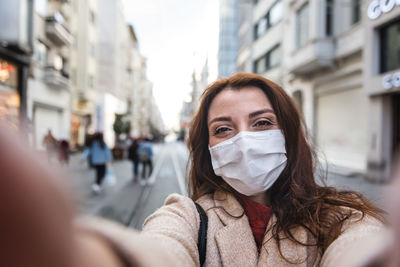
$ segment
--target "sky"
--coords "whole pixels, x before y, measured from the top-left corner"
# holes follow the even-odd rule
[[[123,0],[125,14],[127,22],[133,25],[138,39],[141,53],[148,58],[147,71],[148,78],[153,84],[153,94],[163,117],[165,125],[170,128],[179,126],[179,114],[184,100],[189,100],[191,88],[192,76],[194,69],[200,70],[208,57],[210,68],[210,82],[217,77],[217,67],[219,12],[218,0]]]

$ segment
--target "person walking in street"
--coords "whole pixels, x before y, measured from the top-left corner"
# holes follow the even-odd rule
[[[139,146],[138,139],[136,138],[132,138],[132,141],[129,147],[128,148],[128,158],[132,161],[133,167],[133,180],[135,183],[138,182],[139,176],[138,177],[139,171],[139,161],[138,150]]]
[[[69,146],[69,142],[65,139],[64,139],[59,142],[58,157],[59,161],[61,165],[68,165],[69,161],[69,151],[70,153]]]
[[[43,137],[42,144],[45,148],[48,160],[50,162],[54,159],[56,158],[57,154],[58,143],[56,139],[53,135],[51,129],[48,129],[48,133]]]
[[[18,170],[9,163],[8,157],[0,157],[0,168],[16,179],[0,179],[4,184],[0,189],[14,186],[12,190],[2,192],[29,192],[21,204],[20,196],[6,195],[23,215],[27,214],[26,202],[44,204],[29,211],[32,216],[14,216],[10,218],[4,214],[1,222],[12,225],[16,236],[5,232],[5,238],[23,240],[24,249],[19,250],[17,261],[23,266],[25,255],[30,256],[31,248],[37,253],[36,257],[27,257],[31,266],[74,266],[65,264],[71,262],[78,266],[224,266],[335,267],[376,266],[365,264],[370,255],[354,246],[361,244],[370,246],[370,251],[379,251],[382,244],[373,237],[382,236],[386,230],[383,213],[360,194],[352,191],[343,191],[315,183],[316,157],[306,137],[306,129],[294,102],[281,87],[260,75],[244,73],[239,73],[228,78],[219,80],[208,87],[203,94],[198,110],[192,122],[189,135],[190,164],[189,187],[190,197],[173,194],[166,199],[165,204],[146,219],[141,233],[106,220],[85,218],[74,220],[72,209],[55,184],[53,178],[27,157],[22,158],[29,168],[29,173]],[[25,190],[23,180],[31,187],[42,188],[50,193],[44,197],[38,190]],[[14,246],[4,242],[7,255],[13,255]],[[8,142],[2,142],[0,134],[0,146],[8,148]],[[23,225],[31,223],[28,235]],[[358,251],[356,262],[350,251]],[[38,236],[32,228],[42,230]],[[18,150],[10,155],[18,158]],[[22,217],[24,224],[17,220]]]
[[[112,160],[112,155],[110,150],[105,143],[103,139],[103,133],[96,133],[93,137],[89,147],[85,149],[82,158],[84,160],[88,158],[92,165],[95,169],[96,173],[96,178],[95,182],[92,186],[93,193],[97,194],[101,192],[101,186],[107,170],[107,163]]]
[[[153,167],[153,160],[152,162],[153,153],[152,146],[149,139],[145,137],[142,137],[137,152],[140,162],[142,166],[142,178],[141,183],[145,183],[152,173]]]

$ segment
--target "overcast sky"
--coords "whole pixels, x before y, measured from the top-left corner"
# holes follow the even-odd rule
[[[148,68],[147,72],[149,80],[153,83],[153,93],[167,127],[178,126],[178,115],[184,100],[188,98],[191,88],[192,75],[194,68],[200,68],[208,56],[211,70],[210,80],[216,78],[218,42],[218,12],[218,0],[123,0],[126,18],[129,23],[133,24],[139,43],[142,54],[148,58]]]

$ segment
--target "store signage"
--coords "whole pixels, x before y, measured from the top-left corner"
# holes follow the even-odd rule
[[[395,6],[400,6],[400,0],[375,0],[370,3],[368,7],[367,14],[370,19],[374,20],[381,16],[383,13],[387,13],[391,11]]]
[[[400,87],[400,72],[398,72],[396,73],[384,76],[382,82],[384,88],[386,89],[390,89],[394,87]]]

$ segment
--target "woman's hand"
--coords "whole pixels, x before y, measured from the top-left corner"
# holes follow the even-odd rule
[[[23,267],[30,266],[51,267],[100,266],[119,266],[117,260],[105,242],[95,236],[78,232],[73,225],[74,211],[71,199],[67,192],[66,187],[61,181],[60,177],[48,163],[38,160],[36,155],[29,151],[28,146],[10,135],[5,128],[0,125],[0,217],[1,222],[0,233],[0,266],[12,266]]]

